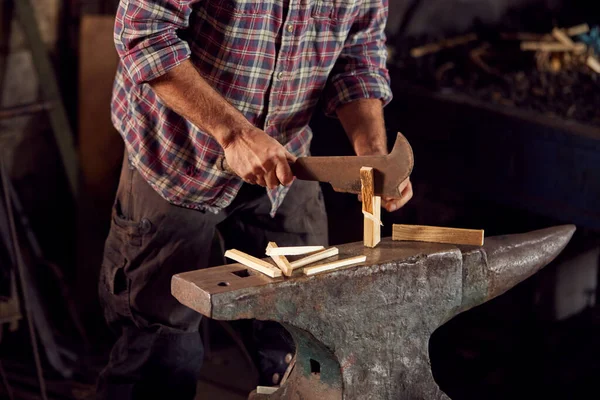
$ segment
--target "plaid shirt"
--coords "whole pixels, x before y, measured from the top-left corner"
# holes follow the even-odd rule
[[[113,123],[124,139],[131,163],[162,197],[176,205],[215,212],[229,205],[243,184],[242,180],[218,169],[215,162],[224,152],[213,138],[165,106],[147,83],[165,73],[185,60],[190,59],[206,80],[253,124],[275,138],[296,156],[308,156],[312,133],[308,124],[317,103],[323,95],[327,114],[334,117],[337,106],[362,98],[377,98],[388,104],[392,97],[386,65],[385,28],[388,10],[388,0],[262,0],[121,0],[117,12],[114,37],[120,60],[113,91],[112,112]],[[273,216],[287,193],[286,187],[268,190]]]

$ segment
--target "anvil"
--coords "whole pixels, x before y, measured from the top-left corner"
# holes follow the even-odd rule
[[[361,242],[339,246],[339,258],[365,254],[367,258],[364,264],[314,276],[295,275],[290,278],[270,278],[250,271],[240,264],[233,264],[175,275],[172,280],[172,294],[182,303],[208,317],[219,320],[255,319],[277,321],[287,328],[296,342],[296,364],[286,381],[271,395],[250,394],[253,399],[361,400],[370,399],[449,399],[432,377],[428,348],[430,336],[439,327],[458,314],[500,295],[532,275],[552,261],[568,244],[576,228],[572,225],[564,225],[526,233],[486,238],[485,246],[476,247],[384,240],[375,248],[365,248]]]

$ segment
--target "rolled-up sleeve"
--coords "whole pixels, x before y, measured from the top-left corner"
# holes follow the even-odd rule
[[[178,36],[177,32],[188,27],[192,4],[199,0],[120,0],[115,20],[114,39],[116,48],[123,65],[131,79],[137,84],[150,81],[161,76],[190,57],[190,49],[188,44]]]
[[[386,67],[387,54],[385,30],[388,14],[388,0],[364,0],[358,15],[354,21],[339,57],[329,77],[325,93],[326,114],[333,117],[337,108],[342,105],[359,99],[372,98],[381,100],[385,107],[392,99],[389,73]]]

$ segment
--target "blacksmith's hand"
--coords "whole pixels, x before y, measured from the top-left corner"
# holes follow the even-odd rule
[[[273,189],[281,184],[287,186],[293,182],[293,174],[289,166],[289,162],[294,162],[296,158],[291,154],[276,140],[268,135],[263,131],[254,127],[248,127],[232,136],[223,146],[226,160],[229,167],[247,183],[256,184]]]
[[[408,203],[408,202],[413,196],[413,190],[410,178],[408,178],[400,184],[398,188],[398,197],[394,197],[382,196],[382,207],[389,212],[395,211],[401,208]],[[387,155],[386,151],[369,148],[362,148],[358,147],[356,150],[358,156],[379,155]],[[359,201],[362,201],[362,195],[358,194]]]

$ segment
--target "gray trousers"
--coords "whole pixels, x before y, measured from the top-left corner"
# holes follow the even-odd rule
[[[98,398],[107,399],[159,398],[193,399],[204,352],[198,331],[201,315],[182,305],[170,294],[170,278],[177,273],[228,263],[222,256],[226,249],[235,248],[263,258],[268,241],[274,241],[281,246],[304,245],[327,245],[327,220],[320,187],[316,182],[295,181],[274,219],[269,215],[270,205],[265,189],[257,186],[244,185],[233,203],[219,214],[192,210],[172,205],[157,194],[124,157],[119,185],[113,208],[111,226],[105,245],[103,263],[100,276],[99,293],[107,324],[115,332],[117,339],[112,349],[109,362],[100,375],[98,382]],[[261,351],[261,336],[266,347],[278,335],[277,328],[262,324],[253,338],[245,337],[246,342],[256,342],[257,354],[267,354],[269,350]],[[267,360],[262,366],[258,364],[259,371],[269,369]],[[285,341],[280,344],[282,353],[288,351]]]

